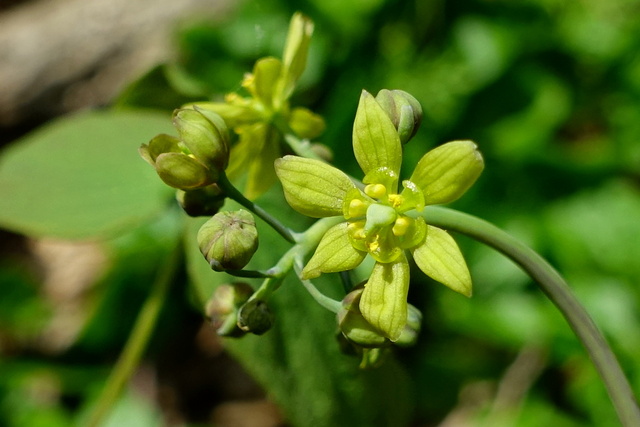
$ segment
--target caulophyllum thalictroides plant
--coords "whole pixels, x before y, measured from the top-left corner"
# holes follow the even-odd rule
[[[427,206],[448,203],[458,199],[479,177],[485,165],[475,143],[465,140],[448,142],[425,153],[407,180],[400,180],[403,147],[416,133],[423,117],[419,101],[402,90],[380,90],[375,97],[363,89],[353,124],[353,152],[362,172],[362,182],[329,164],[309,140],[321,134],[325,126],[323,119],[306,108],[290,106],[289,100],[304,69],[314,23],[298,12],[292,18],[282,60],[271,57],[260,59],[241,83],[246,94],[231,93],[223,101],[188,104],[174,113],[173,120],[178,136],[158,135],[139,151],[166,184],[178,189],[178,201],[190,216],[211,216],[198,233],[197,240],[202,253],[212,269],[240,277],[263,279],[258,291],[241,281],[217,287],[206,311],[220,335],[239,337],[249,332],[262,335],[272,326],[274,314],[269,310],[268,299],[292,269],[317,303],[337,314],[337,324],[343,336],[361,356],[361,367],[377,366],[392,345],[410,345],[417,339],[421,321],[419,309],[407,303],[411,259],[423,273],[462,295],[472,296],[471,277],[459,248],[445,229],[462,232],[507,254],[535,278],[568,319],[591,354],[604,379],[622,420],[630,426],[640,418],[630,390],[621,379],[618,365],[612,366],[610,349],[587,338],[599,335],[556,272],[536,255],[514,243],[505,233],[478,219],[455,211]],[[252,201],[268,189],[279,178],[288,204],[300,214],[320,219],[305,231],[293,232]],[[258,235],[253,215],[260,217],[292,245],[275,266],[265,271],[243,270],[258,248]],[[323,274],[350,272],[369,257],[375,261],[367,279],[353,287],[340,302],[324,296],[311,281]],[[226,197],[236,201],[247,210],[219,211]]]

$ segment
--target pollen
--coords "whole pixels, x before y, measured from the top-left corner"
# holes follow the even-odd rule
[[[380,245],[377,238],[375,240],[369,243],[368,244],[367,246],[370,252],[374,252],[379,249]]]
[[[405,235],[407,231],[412,224],[412,220],[409,218],[403,216],[398,218],[395,222],[394,226],[392,227],[392,231],[395,236],[401,236]]]
[[[364,216],[366,213],[366,207],[365,203],[361,200],[357,199],[350,200],[348,212],[351,218],[356,217]]]
[[[365,187],[364,192],[369,196],[376,199],[379,199],[386,195],[386,189],[384,185],[380,184],[370,184]]]
[[[388,197],[389,202],[391,206],[395,208],[399,206],[404,202],[404,198],[402,195],[398,194],[390,194]]]
[[[366,238],[366,234],[364,230],[361,225],[362,224],[354,223],[353,222],[348,224],[348,229],[352,238],[359,240],[362,240]]]

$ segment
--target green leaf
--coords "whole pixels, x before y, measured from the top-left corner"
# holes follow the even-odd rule
[[[380,330],[392,341],[397,340],[407,322],[407,300],[409,284],[409,266],[404,251],[396,261],[389,263],[376,263],[362,295],[360,303],[360,310],[365,319],[372,325]]]
[[[348,191],[356,187],[354,183],[341,171],[321,161],[293,156],[286,156],[275,161],[276,174],[282,183],[287,201],[294,209],[305,215],[316,218],[342,215],[344,199]]]
[[[289,274],[281,286],[269,300],[269,305],[276,318],[273,328],[261,336],[248,335],[238,339],[224,339],[225,346],[261,384],[283,411],[289,424],[299,427],[334,426],[370,427],[408,425],[414,395],[410,394],[409,379],[405,371],[391,358],[379,369],[364,371],[358,369],[360,358],[341,354],[336,338],[337,325],[335,315],[317,304],[293,274]],[[187,260],[190,276],[202,296],[207,299],[219,284],[237,280],[225,274],[213,272],[199,252],[194,235],[203,220],[195,219],[188,233]],[[262,246],[252,259],[247,268],[260,269],[274,265],[282,254],[291,246],[259,220],[257,221]],[[272,190],[256,201],[265,209],[290,221],[289,226],[300,229],[307,225],[306,220],[287,207],[281,195]],[[341,287],[337,277],[326,281],[324,276],[313,282],[330,295],[341,299]],[[260,282],[253,281],[252,285],[256,289]]]
[[[410,179],[414,183],[424,192],[426,205],[448,203],[459,198],[478,178],[484,167],[484,161],[475,144],[471,141],[454,141],[442,145],[426,153],[419,161]]]
[[[348,223],[342,222],[329,229],[322,238],[314,254],[305,267],[302,273],[303,278],[310,279],[316,278],[322,273],[340,272],[350,270],[358,266],[366,256],[366,252],[359,251],[354,248],[350,241],[347,229]]]
[[[149,141],[155,134],[172,130],[170,118],[162,114],[134,111],[117,113],[109,112],[93,112],[60,119],[17,141],[5,151],[0,159],[0,226],[29,235],[74,239],[103,238],[137,227],[164,209],[172,191],[163,184],[154,171],[139,155],[137,150],[141,143]]]
[[[470,297],[472,293],[472,286],[470,274],[463,256],[454,239],[445,231],[433,226],[427,225],[427,235],[424,243],[416,248],[413,252],[413,256],[416,263],[421,270],[430,277],[443,284],[451,289],[464,295]]]
[[[356,114],[353,130],[353,148],[356,159],[365,174],[374,169],[385,167],[390,169],[398,176],[402,160],[401,143],[396,129],[388,116],[370,93],[363,89]]]

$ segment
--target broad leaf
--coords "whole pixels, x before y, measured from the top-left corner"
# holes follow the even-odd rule
[[[136,227],[161,211],[166,205],[172,191],[162,183],[153,169],[138,154],[137,148],[159,133],[172,131],[170,118],[159,113],[132,112],[93,112],[60,119],[14,143],[0,156],[0,227],[31,235],[75,239],[102,238]]]

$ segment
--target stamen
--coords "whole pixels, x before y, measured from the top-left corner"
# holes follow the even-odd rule
[[[364,216],[366,212],[366,206],[364,202],[358,199],[354,199],[350,201],[348,211],[351,218],[357,217]]]
[[[380,243],[378,241],[378,236],[376,236],[376,239],[367,245],[370,252],[375,252],[380,247]]]
[[[389,203],[390,201],[391,206],[395,208],[399,206],[404,202],[404,198],[402,195],[398,194],[390,194],[388,197]]]
[[[395,236],[401,236],[405,235],[412,223],[411,219],[404,216],[400,216],[395,222],[394,226],[392,227],[392,231]]]
[[[370,184],[365,187],[364,192],[369,196],[376,199],[379,199],[386,195],[386,189],[384,185],[380,184]]]

